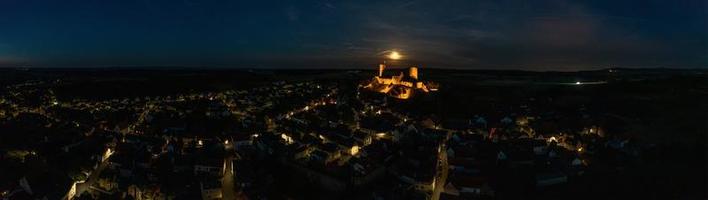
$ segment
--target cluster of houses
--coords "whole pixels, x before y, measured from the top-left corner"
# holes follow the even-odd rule
[[[2,130],[13,134],[2,134],[0,153],[0,198],[5,199],[100,199],[110,197],[140,199],[153,199],[178,197],[210,199],[223,199],[223,181],[227,170],[228,154],[225,146],[245,144],[236,142],[225,144],[233,133],[249,134],[264,130],[267,118],[262,115],[290,108],[287,106],[295,100],[309,99],[308,95],[313,94],[319,96],[333,89],[313,82],[287,83],[280,81],[269,85],[246,90],[185,94],[181,95],[136,97],[102,100],[76,99],[59,101],[51,90],[32,89],[30,85],[11,88],[0,99],[0,125]],[[239,124],[214,131],[196,127],[212,127],[214,123],[195,126],[195,119],[211,122],[218,121],[222,124],[232,124],[236,120]]]
[[[371,195],[380,197],[442,199],[492,199],[514,187],[546,188],[565,184],[583,175],[594,158],[608,150],[620,151],[624,155],[637,156],[640,150],[630,140],[608,137],[600,125],[588,125],[582,128],[568,129],[548,129],[541,118],[548,119],[548,115],[512,115],[499,117],[498,122],[492,122],[480,115],[465,119],[454,119],[440,120],[424,116],[408,116],[386,108],[386,101],[373,101],[363,100],[358,110],[351,112],[341,106],[310,107],[308,112],[291,114],[278,122],[283,129],[268,134],[270,140],[280,140],[260,144],[268,152],[281,152],[279,159],[321,187],[336,191],[355,191],[369,183],[376,183],[394,177],[397,182],[390,183],[393,189],[389,191],[376,191]],[[336,116],[353,115],[356,120],[352,123]],[[357,175],[365,177],[366,182],[357,182]],[[354,107],[352,102],[344,102],[340,100],[340,104]],[[404,190],[408,196],[395,196]],[[371,171],[367,166],[376,166]],[[363,165],[362,161],[370,164]]]
[[[4,148],[0,152],[0,169],[3,173],[0,177],[0,192],[2,197],[8,199],[73,199],[86,190],[102,167],[106,165],[107,161],[112,155],[114,151],[113,145],[114,135],[94,133],[94,132],[81,134],[73,131],[62,132],[52,128],[47,128],[38,132],[25,132],[27,127],[12,127],[7,124],[3,124],[4,130],[11,130],[25,133],[2,137],[6,142],[18,142],[17,139],[35,141],[29,144],[19,145],[21,144],[10,145],[3,143]]]
[[[290,198],[297,194],[287,193],[288,187],[311,187],[340,194],[352,194],[357,197],[383,199],[494,199],[513,192],[515,188],[549,188],[568,183],[583,175],[598,157],[613,159],[620,163],[630,157],[640,157],[642,147],[633,140],[606,133],[605,126],[590,121],[571,128],[560,128],[552,122],[560,117],[555,114],[532,114],[526,109],[504,116],[485,117],[481,114],[465,118],[447,118],[442,120],[434,116],[413,114],[393,108],[387,98],[361,98],[358,91],[344,91],[335,83],[313,82],[290,83],[279,81],[272,84],[247,90],[200,93],[159,97],[127,98],[101,101],[79,100],[60,102],[50,95],[43,97],[38,107],[16,106],[17,97],[2,99],[0,113],[0,128],[21,134],[0,135],[0,196],[4,199],[96,199],[114,198],[127,199],[222,199],[242,195],[252,198]]]

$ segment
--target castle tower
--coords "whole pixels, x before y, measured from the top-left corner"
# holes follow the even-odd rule
[[[380,64],[379,67],[379,77],[382,77],[383,76],[383,72],[385,68],[385,64]]]
[[[417,67],[410,67],[409,70],[409,77],[414,78],[412,79],[418,80],[418,72]]]

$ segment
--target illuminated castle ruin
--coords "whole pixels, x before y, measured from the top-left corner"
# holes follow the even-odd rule
[[[396,76],[384,77],[385,64],[380,64],[379,69],[378,76],[376,76],[363,87],[365,88],[400,99],[408,99],[412,96],[414,92],[420,92],[427,93],[433,91],[437,91],[438,87],[436,83],[420,81],[417,67],[412,67],[408,68],[408,76],[405,76],[403,72]]]

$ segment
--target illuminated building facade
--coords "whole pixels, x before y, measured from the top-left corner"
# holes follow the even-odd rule
[[[400,99],[409,99],[416,92],[421,92],[425,93],[437,91],[438,85],[432,82],[424,82],[419,80],[418,67],[412,67],[408,68],[408,77],[402,71],[399,75],[388,77],[384,77],[384,73],[386,66],[385,64],[380,64],[378,74],[363,87],[365,88]]]

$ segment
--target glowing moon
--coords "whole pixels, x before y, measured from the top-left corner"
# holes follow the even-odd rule
[[[402,56],[396,51],[392,51],[388,56],[389,58],[393,60],[397,60],[401,58]]]

